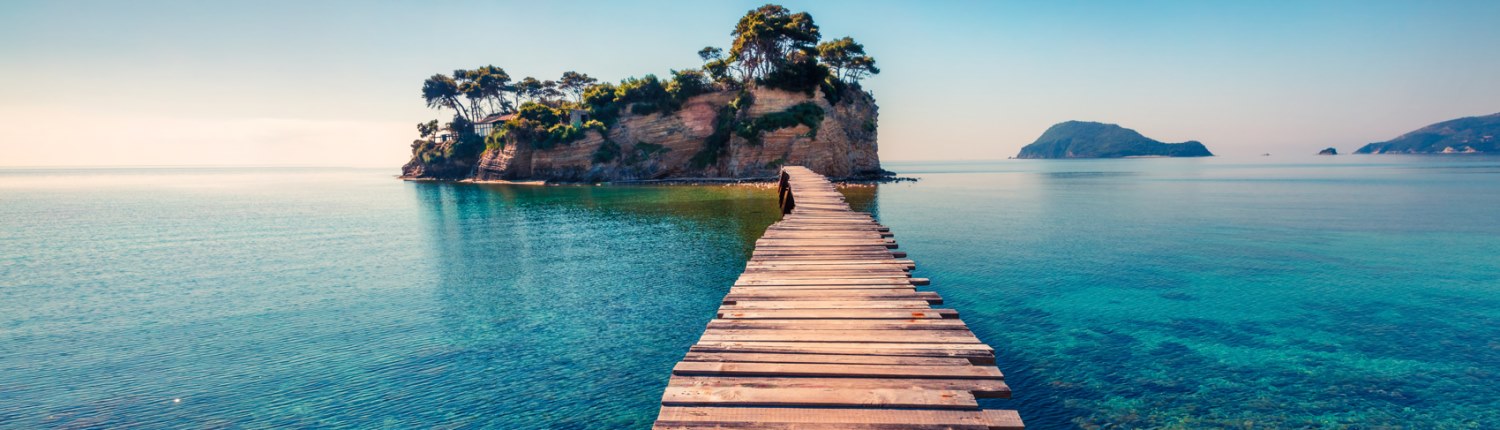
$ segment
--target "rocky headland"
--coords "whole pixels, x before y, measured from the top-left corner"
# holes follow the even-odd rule
[[[1201,142],[1193,141],[1174,143],[1166,143],[1148,138],[1133,130],[1113,124],[1079,121],[1068,121],[1054,125],[1047,130],[1034,142],[1024,147],[1015,158],[1026,159],[1093,158],[1158,157],[1204,157],[1212,155]]]
[[[1402,135],[1389,141],[1370,143],[1357,150],[1355,154],[1392,154],[1493,153],[1500,152],[1500,113],[1488,115],[1462,118],[1436,123]]]

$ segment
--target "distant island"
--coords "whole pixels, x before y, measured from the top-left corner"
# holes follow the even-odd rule
[[[1329,147],[1319,151],[1317,155],[1338,155],[1336,148]]]
[[[1493,153],[1500,152],[1500,113],[1488,115],[1462,118],[1436,123],[1402,135],[1392,140],[1367,144],[1356,151],[1355,154],[1387,154],[1392,153],[1413,154],[1464,153]]]
[[[697,53],[704,62],[699,68],[673,71],[666,79],[651,75],[609,83],[570,70],[554,81],[527,77],[516,81],[500,67],[489,66],[434,75],[423,82],[422,95],[428,107],[454,113],[450,122],[432,120],[416,125],[420,138],[412,143],[412,158],[402,169],[402,178],[453,180],[541,180],[557,182],[592,182],[671,179],[771,178],[782,165],[803,165],[832,178],[868,178],[885,176],[877,154],[877,109],[873,96],[859,85],[862,78],[879,73],[873,58],[865,53],[864,46],[847,37],[824,41],[810,14],[794,13],[776,4],[748,11],[735,26],[730,50],[708,46]]]
[[[1144,136],[1133,130],[1113,124],[1079,121],[1068,121],[1054,125],[1047,130],[1034,142],[1024,147],[1015,158],[1026,159],[1091,158],[1156,157],[1204,157],[1212,155],[1201,142],[1195,141],[1176,143],[1164,143]]]

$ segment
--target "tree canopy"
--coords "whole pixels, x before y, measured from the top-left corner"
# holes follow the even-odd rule
[[[779,5],[769,4],[748,11],[735,23],[729,50],[708,46],[696,52],[703,63],[699,69],[672,70],[671,80],[661,80],[652,75],[624,79],[617,84],[604,82],[578,71],[566,71],[555,81],[527,77],[515,79],[502,68],[488,65],[469,70],[454,70],[452,75],[435,74],[423,81],[422,96],[429,108],[454,110],[454,120],[448,128],[466,132],[469,125],[490,115],[518,112],[524,106],[532,104],[529,122],[552,121],[554,116],[537,117],[540,107],[552,109],[565,118],[568,109],[587,109],[597,119],[609,124],[623,109],[640,114],[678,109],[688,97],[709,92],[759,86],[812,93],[821,88],[835,104],[846,86],[858,87],[860,79],[880,73],[873,58],[866,53],[864,46],[847,37],[821,42],[821,33],[812,16],[805,12],[793,12]],[[419,132],[430,134],[429,123],[419,127]],[[564,126],[564,124],[539,124],[535,127]]]
[[[738,63],[743,71],[743,78],[748,82],[767,75],[790,60],[789,56],[795,52],[813,53],[814,46],[820,38],[819,30],[811,15],[805,12],[793,14],[780,5],[769,4],[748,12],[741,18],[731,34],[734,38],[729,57]]]
[[[597,83],[597,79],[593,78],[586,74],[579,73],[575,71],[568,71],[563,73],[558,82],[558,87],[562,92],[575,98],[576,101],[582,101],[582,95],[587,88]]]
[[[863,45],[846,36],[842,38],[823,42],[817,45],[818,58],[829,67],[835,78],[846,82],[853,83],[858,81],[867,75],[874,75],[880,72],[875,64],[875,60],[865,53]]]

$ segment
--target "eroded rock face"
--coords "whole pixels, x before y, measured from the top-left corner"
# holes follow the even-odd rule
[[[620,181],[625,180],[715,178],[768,178],[774,176],[782,164],[802,165],[834,178],[877,176],[881,171],[878,155],[876,126],[878,111],[871,95],[851,89],[837,105],[833,105],[820,93],[810,96],[804,93],[765,89],[752,89],[753,103],[738,115],[741,120],[751,120],[809,102],[823,109],[824,116],[815,133],[804,125],[763,132],[760,145],[737,135],[732,137],[715,164],[696,165],[693,160],[714,133],[720,111],[739,95],[736,91],[710,93],[690,98],[677,112],[640,115],[624,113],[605,135],[589,130],[582,139],[546,149],[536,149],[524,141],[483,152],[467,177],[479,180]],[[417,156],[403,170],[407,177],[426,177],[429,172],[453,170],[426,165]],[[599,156],[602,146],[617,145],[614,157]]]

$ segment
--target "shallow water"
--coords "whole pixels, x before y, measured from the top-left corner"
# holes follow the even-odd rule
[[[91,169],[87,170],[0,170],[0,427],[336,427],[647,428],[671,367],[700,333],[764,227],[775,220],[774,192],[766,188],[673,186],[488,186],[395,181],[388,171],[349,169]],[[1173,159],[893,164],[887,167],[922,181],[851,190],[853,205],[878,212],[938,291],[997,352],[1017,398],[986,402],[993,407],[1019,408],[1032,428],[1313,427],[1500,428],[1500,258],[1500,158],[1344,156],[1316,159]]]

